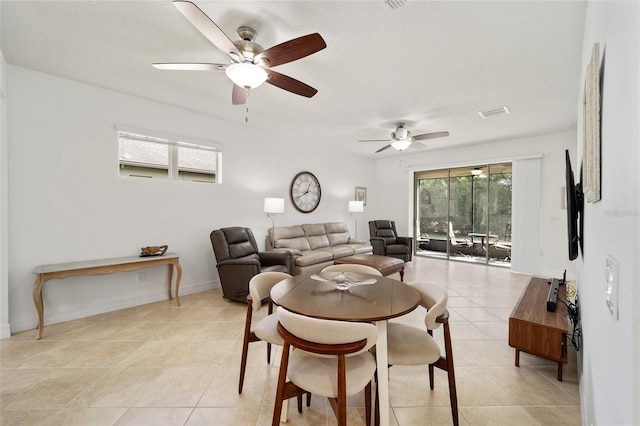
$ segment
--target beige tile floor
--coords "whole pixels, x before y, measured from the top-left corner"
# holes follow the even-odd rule
[[[155,425],[268,425],[272,415],[280,351],[274,353],[272,365],[266,364],[265,344],[252,343],[243,395],[236,394],[245,306],[224,300],[219,289],[181,297],[182,306],[178,307],[171,301],[159,302],[73,321],[46,326],[42,340],[35,341],[35,329],[1,340],[0,405],[2,425]],[[522,353],[520,369],[514,366],[514,350],[508,346],[508,317],[529,277],[502,268],[416,257],[406,268],[405,281],[429,280],[448,287],[460,418],[460,424],[479,425],[579,425],[581,421],[575,351],[570,349],[570,362],[565,366],[563,383],[556,380],[556,364]],[[446,373],[436,370],[436,389],[429,390],[426,367],[392,367],[390,371],[390,396],[392,407],[391,425],[448,425],[451,421]],[[288,423],[292,425],[332,425],[337,423],[325,398],[314,396],[311,407],[299,414],[292,403]],[[363,398],[361,394],[350,398],[349,424],[363,425]],[[423,312],[415,311],[401,320],[421,325]],[[436,330],[436,338],[441,340],[441,330]]]

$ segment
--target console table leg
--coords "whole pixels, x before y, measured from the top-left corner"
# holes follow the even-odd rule
[[[517,348],[515,351],[515,366],[518,367],[519,367],[519,358],[520,352]]]
[[[176,277],[176,286],[175,290],[176,300],[177,305],[180,306],[179,293],[179,288],[181,280],[182,274],[182,268],[177,260],[176,259],[175,267],[177,272]]]
[[[170,301],[172,298],[171,288],[173,279],[173,264],[169,264],[168,267],[168,297]]]
[[[34,299],[34,302],[38,316],[38,320],[37,333],[36,340],[40,340],[42,337],[44,325],[44,308],[42,294],[42,287],[45,281],[43,274],[38,274],[37,278],[34,284],[34,291],[33,295]]]

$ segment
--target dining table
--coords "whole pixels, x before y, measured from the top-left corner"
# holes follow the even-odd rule
[[[338,289],[333,280],[326,279],[327,275],[319,274],[298,275],[284,280],[274,286],[271,291],[271,299],[276,305],[298,314],[320,319],[332,320],[370,322],[375,324],[378,331],[378,339],[376,345],[376,357],[378,380],[377,386],[380,405],[380,425],[388,425],[390,417],[388,371],[387,338],[387,320],[410,313],[419,306],[420,295],[414,288],[398,280],[382,276],[349,273],[353,285],[345,289]]]

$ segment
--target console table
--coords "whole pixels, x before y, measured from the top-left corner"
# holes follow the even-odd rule
[[[562,364],[567,362],[567,345],[566,341],[568,330],[568,321],[567,306],[560,301],[566,300],[566,289],[564,284],[558,287],[558,302],[555,312],[548,312],[545,307],[550,286],[546,278],[532,277],[520,297],[509,319],[509,346],[515,348],[515,365],[519,367],[519,357],[520,351],[545,358],[558,363],[557,381],[562,381]]]
[[[175,294],[177,305],[180,306],[179,295],[179,287],[182,273],[182,269],[179,263],[179,256],[174,253],[166,253],[161,256],[150,256],[146,257],[134,256],[54,264],[37,266],[33,271],[37,276],[34,286],[34,301],[38,316],[38,330],[36,338],[38,341],[42,337],[44,325],[44,307],[42,295],[42,288],[47,281],[53,279],[61,279],[73,276],[86,275],[103,275],[118,272],[126,272],[159,265],[169,265],[168,291],[169,299],[172,299],[171,288],[174,267],[177,273],[176,277]]]

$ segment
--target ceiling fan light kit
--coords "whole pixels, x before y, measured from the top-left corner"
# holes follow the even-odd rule
[[[235,84],[246,89],[252,89],[258,87],[267,80],[268,76],[266,71],[262,68],[251,63],[243,62],[245,63],[235,63],[228,66],[226,70],[226,74],[233,82]]]
[[[408,140],[396,140],[392,142],[391,141],[391,146],[395,149],[399,151],[402,151],[406,149],[412,144],[411,140],[406,139]]]

